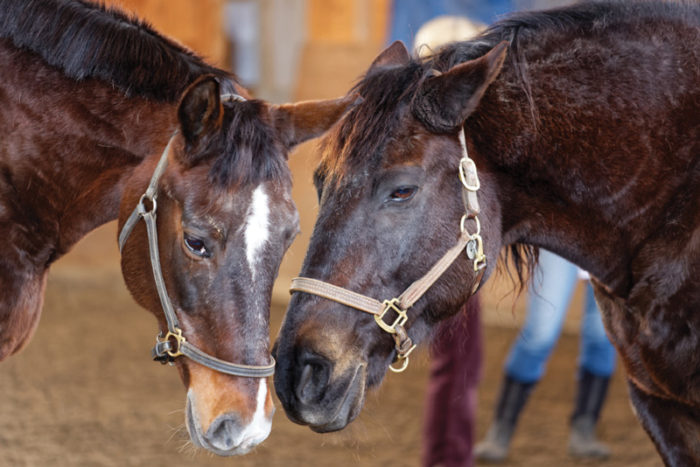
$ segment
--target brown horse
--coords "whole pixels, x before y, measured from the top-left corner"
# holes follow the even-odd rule
[[[154,313],[164,334],[156,349],[159,360],[174,360],[187,390],[187,426],[194,443],[221,455],[241,454],[266,438],[274,410],[264,375],[271,374],[267,320],[272,285],[283,254],[297,232],[297,212],[290,195],[291,180],[286,158],[292,146],[324,131],[339,118],[352,98],[335,101],[276,106],[245,98],[246,93],[228,73],[208,65],[187,50],[165,38],[137,19],[86,1],[52,0],[5,0],[0,8],[0,232],[4,239],[0,251],[0,361],[18,351],[30,339],[39,319],[49,266],[89,231],[119,215],[122,226],[137,205],[135,219],[152,219],[153,223],[131,222],[123,239],[122,263],[125,282],[138,303]],[[154,190],[139,201],[151,179]],[[163,315],[168,302],[172,317]]]
[[[405,366],[412,341],[423,341],[435,323],[455,313],[472,293],[474,284],[494,270],[498,253],[505,245],[521,268],[543,246],[591,271],[608,332],[626,364],[632,405],[668,465],[700,465],[700,212],[700,7],[697,3],[599,2],[543,12],[518,14],[497,23],[475,40],[450,45],[424,61],[412,60],[399,42],[382,52],[355,89],[365,100],[349,112],[324,140],[323,159],[315,174],[321,207],[301,274],[306,279],[294,280],[294,293],[275,350],[278,360],[275,387],[289,418],[319,431],[339,430],[358,415],[368,388],[379,384],[392,361]],[[375,300],[399,298],[386,305]]]

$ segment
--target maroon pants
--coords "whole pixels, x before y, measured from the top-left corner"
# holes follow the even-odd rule
[[[482,340],[480,322],[480,304],[478,295],[471,298],[455,317],[441,323],[433,341],[431,366],[425,408],[423,459],[423,466],[465,467],[474,465],[472,451],[474,442],[477,389],[481,374],[482,348]]]

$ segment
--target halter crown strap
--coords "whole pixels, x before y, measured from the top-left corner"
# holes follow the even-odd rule
[[[463,199],[465,207],[465,213],[460,223],[460,236],[456,244],[447,251],[430,269],[424,276],[414,282],[398,297],[382,302],[375,299],[317,279],[298,277],[293,279],[290,288],[290,293],[303,292],[319,296],[374,315],[375,320],[379,327],[393,336],[397,353],[397,360],[402,364],[399,368],[388,366],[393,372],[402,372],[407,366],[409,361],[408,357],[415,347],[404,326],[407,320],[407,310],[422,297],[460,255],[462,251],[466,250],[467,257],[472,260],[477,277],[472,289],[473,295],[481,284],[486,264],[486,257],[483,252],[483,242],[480,235],[479,210],[477,195],[480,185],[474,161],[468,156],[465,139],[464,128],[459,135],[463,155],[459,167],[459,176],[463,186]],[[467,220],[473,220],[477,227],[475,234],[468,233],[465,225]],[[397,316],[390,324],[384,318],[391,311]]]
[[[223,373],[236,376],[251,377],[266,377],[274,374],[275,360],[270,355],[271,363],[267,365],[257,366],[231,363],[217,358],[206,353],[189,343],[183,335],[178,319],[168,295],[163,276],[159,257],[157,225],[156,220],[157,204],[156,200],[158,183],[167,166],[170,151],[177,132],[176,131],[170,139],[161,156],[145,192],[141,197],[137,205],[125,223],[119,235],[120,253],[139,219],[143,219],[146,225],[148,240],[150,261],[156,288],[167,323],[168,331],[165,336],[158,335],[152,353],[154,360],[164,363],[171,362],[176,358],[183,355],[203,365]]]

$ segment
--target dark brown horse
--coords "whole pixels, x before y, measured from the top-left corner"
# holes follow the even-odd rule
[[[227,72],[211,67],[184,48],[163,37],[139,20],[85,1],[53,0],[4,0],[0,6],[0,236],[0,361],[16,352],[29,340],[39,320],[48,268],[90,230],[119,216],[121,226],[136,206],[152,212],[155,229],[147,234],[143,222],[136,223],[121,252],[124,280],[137,302],[154,313],[163,332],[174,331],[159,344],[159,359],[171,360],[181,352],[191,352],[174,360],[187,390],[187,426],[194,443],[221,455],[243,453],[268,436],[273,408],[265,377],[241,377],[246,374],[270,373],[268,318],[271,289],[281,258],[297,231],[297,212],[290,195],[291,180],[286,158],[291,147],[324,131],[341,115],[351,99],[316,103],[276,106],[243,97],[246,93]],[[151,267],[152,258],[160,259],[164,293],[178,323],[166,323]],[[139,203],[159,160],[168,164],[154,181],[155,192]]]
[[[700,82],[700,6],[696,3],[600,2],[544,12],[518,14],[499,22],[473,41],[450,45],[425,61],[412,60],[399,42],[381,54],[355,89],[365,98],[325,139],[322,161],[315,174],[321,207],[301,275],[324,282],[298,281],[275,351],[279,361],[274,385],[289,417],[318,431],[339,430],[355,418],[362,406],[367,388],[378,385],[396,356],[405,363],[411,341],[423,341],[435,323],[455,313],[468,298],[482,270],[476,240],[406,312],[407,322],[401,325],[402,303],[425,284],[423,277],[451,246],[469,244],[478,228],[474,219],[478,215],[487,276],[495,269],[498,252],[505,246],[521,267],[535,256],[537,246],[554,251],[591,272],[608,331],[626,366],[632,405],[668,465],[700,465]],[[386,308],[374,301],[398,296],[413,283],[380,321],[357,309],[376,314]],[[480,190],[469,168],[467,150],[481,179]],[[457,173],[461,163],[465,169],[468,183],[462,183]],[[463,130],[467,142],[463,151],[458,137]],[[460,220],[464,214],[466,236],[460,233]]]

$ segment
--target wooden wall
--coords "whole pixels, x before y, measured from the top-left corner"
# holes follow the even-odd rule
[[[367,43],[382,45],[385,41],[389,18],[389,6],[390,0],[309,0],[307,9],[308,21],[309,42],[316,43],[320,42],[340,44]]]

